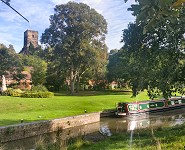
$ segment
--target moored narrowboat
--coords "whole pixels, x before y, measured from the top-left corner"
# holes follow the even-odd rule
[[[169,110],[182,108],[185,107],[185,97],[174,97],[169,99],[153,100],[142,101],[132,102],[122,102],[118,103],[117,107],[116,108],[116,115],[119,116],[124,116],[132,114],[146,113],[151,112],[156,112],[165,111]]]

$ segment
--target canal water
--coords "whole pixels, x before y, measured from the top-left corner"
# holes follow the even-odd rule
[[[86,139],[95,142],[101,140],[118,133],[123,133],[130,132],[131,134],[134,130],[139,129],[150,128],[150,127],[154,128],[171,127],[177,125],[179,125],[185,123],[185,109],[180,109],[178,110],[168,111],[159,113],[147,114],[138,115],[130,116],[122,118],[117,118],[113,117],[111,118],[107,117],[105,118],[101,118],[101,121],[96,123],[91,124],[77,127],[56,132],[42,135],[25,139],[10,142],[6,143],[3,143],[3,146],[2,146],[4,150],[34,150],[36,146],[39,142],[51,143],[55,143],[59,141],[65,146],[67,146],[69,140],[79,137],[83,137],[83,139]],[[131,135],[131,141],[132,139],[132,133]]]

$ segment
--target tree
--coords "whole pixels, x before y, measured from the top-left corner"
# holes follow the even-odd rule
[[[12,45],[10,45],[8,49],[5,45],[1,44],[0,45],[0,67],[1,65],[0,70],[0,76],[4,75],[8,73],[15,74],[15,75],[19,74],[22,68],[20,59],[19,60],[19,56],[20,55],[16,54],[15,50],[14,50]]]
[[[134,25],[130,25],[128,29],[124,30],[123,35],[124,47],[129,55],[129,57],[132,56],[134,61],[137,62],[134,66],[137,66],[140,72],[136,77],[144,77],[144,87],[148,86],[148,94],[152,97],[162,92],[164,97],[170,97],[173,91],[178,91],[180,92],[184,90],[185,77],[182,72],[185,65],[184,62],[184,41],[184,19],[185,21],[184,14],[185,10],[184,5],[185,0],[136,0],[137,3],[132,5],[130,9],[136,17],[136,22]],[[132,81],[135,76],[131,76]],[[140,81],[136,83],[140,86]],[[124,1],[127,2],[127,0]]]
[[[35,86],[40,84],[42,85],[44,84],[46,79],[47,63],[45,61],[38,57],[30,55],[20,55],[24,66],[29,66],[34,68],[30,70],[30,72],[32,76],[32,81]]]
[[[62,89],[63,90],[68,90],[68,84],[66,87],[66,81],[65,83],[66,78],[67,74],[66,76],[66,71],[62,70],[61,69],[60,62],[53,61],[55,62],[50,61],[48,62],[47,73],[46,82],[45,84],[48,89],[52,91],[58,91]]]
[[[109,82],[116,81],[118,83],[119,87],[124,87],[128,88],[129,86],[130,81],[129,72],[128,61],[129,63],[129,57],[127,56],[126,49],[121,48],[120,50],[115,49],[110,51],[109,56],[109,62],[107,66],[107,72],[108,70],[107,77],[107,78]]]
[[[124,44],[123,48],[116,53],[111,54],[109,57],[108,71],[109,79],[114,80],[123,79],[130,82],[132,87],[133,96],[136,96],[139,90],[147,89],[150,98],[154,98],[158,95],[162,93],[165,98],[171,96],[174,91],[182,93],[184,92],[185,77],[183,73],[185,66],[184,59],[185,61],[184,44],[185,41],[183,35],[184,25],[184,21],[180,16],[178,24],[173,24],[174,28],[176,28],[176,32],[170,33],[174,36],[165,36],[171,32],[171,31],[164,27],[164,23],[154,29],[147,32],[147,34],[143,34],[144,23],[139,25],[135,23],[128,24],[128,29],[123,30],[123,40]]]
[[[58,69],[65,71],[70,80],[70,85],[71,93],[74,94],[74,87],[76,80],[80,78],[85,72],[91,68],[98,68],[102,71],[106,64],[107,54],[107,48],[105,44],[105,36],[107,32],[107,24],[105,19],[93,9],[87,5],[82,3],[69,2],[66,4],[58,5],[54,8],[55,12],[50,18],[50,23],[51,23],[50,27],[46,29],[42,36],[41,42],[49,45],[53,48],[54,62],[59,63],[60,68]]]
[[[185,0],[135,0],[137,3],[130,6],[132,7],[127,10],[133,11],[133,15],[136,16],[136,23],[139,24],[142,22],[145,22],[145,27],[144,25],[143,32],[144,34],[151,29],[154,28],[160,24],[166,24],[166,27],[171,30],[174,30],[173,26],[171,26],[167,23],[170,22],[176,22],[178,21],[178,17],[180,14],[181,10],[184,6]],[[125,0],[126,3],[129,0]]]
[[[121,78],[127,79],[126,78],[125,72],[126,74],[127,72],[127,71],[123,69],[127,68],[126,65],[127,65],[127,61],[128,61],[126,56],[124,52],[124,50],[111,50],[109,56],[109,62],[107,66],[108,73],[107,75],[109,82],[116,81]]]
[[[126,54],[129,59],[127,62],[128,66],[127,70],[129,77],[133,84],[133,91],[137,91],[141,89],[148,89],[149,96],[152,98],[161,92],[162,92],[164,97],[170,97],[173,91],[179,89],[179,85],[177,88],[176,84],[180,82],[184,86],[184,75],[180,73],[184,67],[184,57],[185,59],[184,51],[184,47],[183,45],[184,39],[182,35],[184,28],[184,24],[180,20],[178,24],[173,26],[178,29],[178,32],[171,33],[173,36],[166,37],[167,34],[171,34],[169,30],[162,24],[149,32],[148,30],[147,34],[142,34],[144,24],[136,25],[138,24],[129,24],[128,29],[125,29],[123,33],[123,40],[125,44],[124,47],[126,50]],[[178,79],[181,78],[181,80]]]

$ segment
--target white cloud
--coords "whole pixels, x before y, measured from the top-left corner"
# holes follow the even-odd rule
[[[81,0],[81,2],[89,5],[99,4],[102,0]]]
[[[75,0],[76,2],[80,2],[90,5],[94,4],[98,4],[103,0]],[[52,0],[50,1],[56,5],[60,4],[64,4],[70,1],[71,0],[61,0],[63,1],[59,0]]]
[[[52,0],[50,1],[56,5],[63,4],[64,4],[70,1],[71,0],[61,0],[63,1],[59,0]]]
[[[23,35],[25,30],[29,29],[38,30],[40,36],[49,25],[49,16],[53,14],[53,10],[55,6],[59,4],[63,4],[69,2],[69,0],[46,0],[42,1],[34,0],[24,0],[26,1],[18,0],[11,1],[11,5],[30,21],[30,23],[28,23],[22,18],[12,10],[2,3],[0,3],[0,43],[4,43],[13,44],[16,49],[18,53],[23,45]],[[119,48],[124,44],[120,44],[121,37],[122,33],[122,30],[126,28],[129,22],[135,20],[131,13],[127,11],[128,6],[132,3],[134,3],[134,0],[130,0],[125,4],[123,0],[73,0],[79,2],[83,2],[87,4],[92,8],[96,9],[98,12],[102,14],[107,21],[108,25],[108,33],[107,37],[106,42],[110,50],[111,49],[115,48]]]

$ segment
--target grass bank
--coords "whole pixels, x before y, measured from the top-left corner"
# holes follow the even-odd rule
[[[174,127],[170,127],[153,129],[152,128],[148,129],[143,129],[135,131],[134,130],[132,141],[131,138],[131,133],[129,132],[125,134],[120,134],[114,135],[102,141],[95,143],[88,141],[80,140],[76,140],[72,145],[68,146],[68,150],[72,150],[76,149],[83,150],[176,150],[180,150],[184,149],[185,143],[185,124],[183,125],[178,125]]]
[[[115,104],[120,101],[125,102],[123,101],[127,102],[139,100],[144,100],[148,99],[146,91],[140,94],[136,97],[135,98],[131,98],[131,92],[117,91],[95,92],[93,91],[90,92],[81,93],[78,95],[72,96],[66,95],[63,93],[56,93],[54,97],[50,98],[24,98],[16,97],[0,96],[0,126],[3,126],[12,124],[16,124],[20,123],[23,118],[24,123],[25,122],[31,122],[41,120],[49,120],[51,119],[64,117],[82,114],[84,114],[84,110],[87,110],[88,113],[93,112],[101,111],[105,109],[110,109],[115,108]]]

